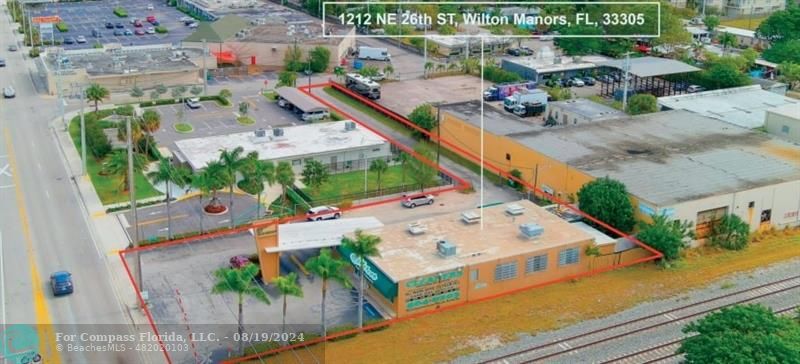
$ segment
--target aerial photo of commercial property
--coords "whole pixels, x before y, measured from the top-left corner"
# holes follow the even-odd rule
[[[800,2],[794,0],[610,2],[533,2],[238,0],[0,0],[0,331],[0,363],[683,363],[800,363]]]

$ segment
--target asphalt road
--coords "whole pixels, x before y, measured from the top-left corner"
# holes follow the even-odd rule
[[[108,363],[141,362],[134,352],[114,353],[58,352],[54,341],[56,332],[77,333],[90,330],[100,330],[100,324],[118,324],[102,328],[129,334],[127,314],[123,309],[108,278],[107,253],[99,251],[88,229],[85,214],[64,164],[49,124],[59,113],[55,98],[37,96],[27,69],[35,67],[30,60],[23,59],[22,50],[12,53],[6,50],[13,41],[5,5],[0,3],[0,57],[5,58],[7,66],[0,69],[0,86],[13,85],[17,94],[16,98],[0,100],[0,207],[0,260],[2,264],[0,288],[2,299],[0,306],[0,324],[43,324],[38,331],[41,342],[38,349],[46,363]],[[59,270],[72,271],[76,292],[70,296],[53,297],[49,285],[49,274]]]

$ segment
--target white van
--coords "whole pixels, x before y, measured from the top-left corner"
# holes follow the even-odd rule
[[[329,117],[329,112],[325,110],[317,110],[319,111],[314,111],[302,114],[301,119],[304,121],[310,122],[317,121],[325,119]]]

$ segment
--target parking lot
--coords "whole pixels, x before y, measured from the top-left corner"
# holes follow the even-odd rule
[[[300,119],[292,113],[281,108],[260,95],[234,95],[232,102],[233,107],[222,107],[214,101],[203,101],[199,109],[191,109],[184,104],[165,105],[154,107],[161,115],[161,128],[154,136],[159,145],[174,149],[174,142],[178,140],[251,131],[262,128],[293,125],[301,123]],[[238,104],[244,100],[250,104],[247,115],[255,120],[255,125],[242,125],[237,122],[236,118],[239,111]],[[194,130],[188,133],[181,133],[175,130],[175,124],[181,122],[190,124]],[[182,110],[183,114],[182,120],[179,114]]]
[[[81,49],[92,48],[94,43],[99,42],[103,44],[112,43],[119,43],[125,45],[173,44],[180,42],[194,31],[178,20],[186,15],[174,8],[167,6],[164,1],[107,1],[92,1],[68,3],[51,3],[29,7],[33,16],[49,16],[58,15],[69,28],[67,32],[60,32],[54,28],[54,35],[57,41],[70,37],[75,38],[82,36],[86,38],[87,42],[82,44],[64,44],[65,49]],[[133,32],[137,29],[144,29],[153,26],[144,19],[150,15],[155,16],[160,25],[168,29],[166,34],[122,35],[116,36],[112,33],[116,30],[128,30]],[[113,9],[119,5],[128,11],[128,17],[120,18],[114,14]],[[108,22],[115,23],[122,23],[125,29],[107,29],[104,25]],[[136,28],[132,23],[132,19],[140,19],[144,27]],[[102,34],[101,38],[92,37],[92,29],[98,29]],[[152,5],[155,9],[147,10],[148,5]]]

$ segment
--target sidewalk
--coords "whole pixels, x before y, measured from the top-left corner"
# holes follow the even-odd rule
[[[134,332],[152,331],[143,311],[139,307],[138,299],[122,262],[119,258],[117,252],[128,247],[130,240],[115,215],[106,215],[106,209],[101,202],[88,176],[82,176],[82,162],[79,153],[59,117],[51,121],[51,128],[68,170],[86,214],[87,226],[92,237],[99,250],[106,253],[106,266],[109,272],[109,277],[118,299],[125,308],[133,326]],[[163,354],[159,352],[140,352],[140,358],[146,363],[160,363],[164,362]],[[66,120],[71,120],[79,112],[70,112],[65,115]],[[101,109],[113,108],[113,105],[103,105]]]

